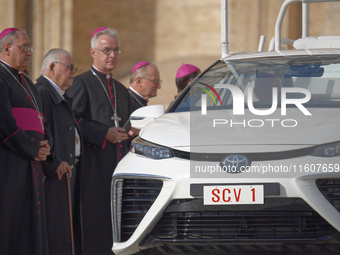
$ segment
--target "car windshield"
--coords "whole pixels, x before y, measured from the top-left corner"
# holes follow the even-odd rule
[[[201,110],[203,100],[208,110],[231,109],[235,98],[244,98],[244,105],[245,109],[250,107],[259,108],[269,108],[274,105],[280,107],[283,100],[301,99],[306,108],[317,107],[321,108],[334,107],[340,107],[340,56],[336,55],[316,55],[312,56],[282,56],[261,58],[220,61],[215,64],[211,68],[190,84],[190,89],[187,89],[175,104],[172,110],[176,112],[191,111],[196,111]]]

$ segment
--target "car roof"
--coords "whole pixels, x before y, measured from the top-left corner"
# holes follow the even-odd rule
[[[280,56],[284,57],[293,56],[303,56],[324,55],[340,55],[340,48],[332,49],[326,48],[320,49],[301,49],[285,50],[279,51],[257,52],[242,52],[229,55],[226,57],[220,59],[225,61],[232,60],[252,59],[263,58],[280,57]]]

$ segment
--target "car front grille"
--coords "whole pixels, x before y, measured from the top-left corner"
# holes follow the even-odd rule
[[[159,180],[143,179],[124,179],[123,186],[122,204],[121,227],[121,241],[127,241],[131,236],[145,215],[152,205],[159,194],[161,189],[163,185],[163,182]]]
[[[340,178],[327,178],[323,179],[318,179],[316,180],[316,184],[319,190],[323,195],[335,208],[339,213],[340,211]]]
[[[210,239],[217,240],[274,240],[282,239],[299,240],[309,238],[313,239],[322,238],[339,232],[331,226],[301,199],[270,199],[266,198],[266,205],[236,206],[201,206],[203,203],[201,199],[196,199],[191,201],[179,200],[173,201],[153,230],[152,235],[157,239],[188,240],[195,240],[199,239],[204,240]],[[190,210],[183,210],[185,208]]]

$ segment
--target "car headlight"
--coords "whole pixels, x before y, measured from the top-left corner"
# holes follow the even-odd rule
[[[132,141],[131,146],[131,152],[142,155],[154,159],[160,159],[169,158],[173,157],[173,153],[171,149],[166,147],[164,147],[154,144],[144,141],[137,137]]]
[[[316,147],[316,148],[314,151],[313,156],[326,157],[331,157],[340,156],[340,143],[332,143],[334,144],[329,144]]]

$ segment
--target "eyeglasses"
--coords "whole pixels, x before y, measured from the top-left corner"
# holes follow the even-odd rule
[[[152,82],[156,85],[161,85],[162,84],[162,80],[154,80],[148,79],[144,77],[141,77],[142,79],[147,80]]]
[[[74,71],[77,72],[78,68],[74,66],[76,65],[68,63],[57,62],[53,62],[56,63],[61,64],[66,66],[70,71]]]
[[[35,48],[32,46],[18,45],[11,43],[8,44],[16,46],[18,47],[22,50],[27,53],[30,52],[34,52]]]
[[[123,52],[122,51],[121,49],[117,47],[118,48],[111,49],[113,48],[107,48],[101,49],[95,48],[95,49],[100,51],[104,53],[106,55],[110,55],[113,51],[115,55],[119,55]]]

